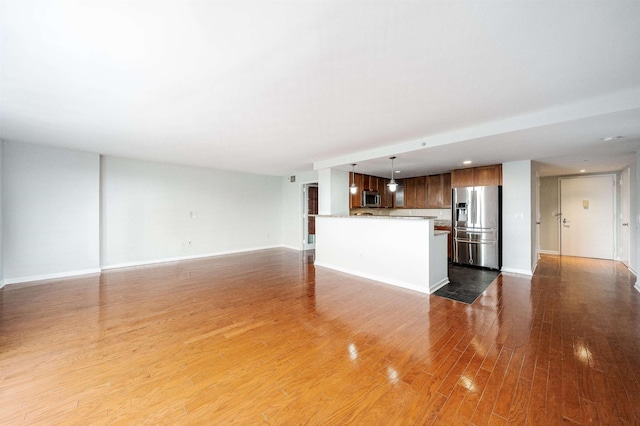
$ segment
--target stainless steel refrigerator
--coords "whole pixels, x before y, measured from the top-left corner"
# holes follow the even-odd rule
[[[453,263],[482,267],[499,270],[501,266],[501,186],[496,186],[453,187],[452,202],[453,248]]]

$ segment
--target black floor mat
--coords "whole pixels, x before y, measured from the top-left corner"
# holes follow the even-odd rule
[[[432,294],[468,304],[472,304],[478,297],[496,278],[500,271],[488,270],[458,265],[449,265],[449,277],[450,283],[442,287]]]

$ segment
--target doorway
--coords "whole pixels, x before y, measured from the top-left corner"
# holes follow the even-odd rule
[[[607,259],[613,260],[615,253],[615,239],[614,235],[615,223],[615,187],[616,179],[615,175],[595,175],[582,177],[560,178],[561,221],[560,226],[561,254],[567,256],[574,256]]]
[[[620,226],[619,230],[620,240],[618,248],[618,258],[625,266],[629,267],[630,251],[630,180],[630,171],[628,167],[621,172],[619,187],[620,189]]]
[[[304,205],[303,210],[303,250],[310,250],[315,249],[315,217],[318,213],[318,184],[316,183],[303,184],[303,191],[304,193],[303,200]]]

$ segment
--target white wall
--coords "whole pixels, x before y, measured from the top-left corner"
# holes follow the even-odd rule
[[[282,245],[282,178],[164,164],[112,157],[102,157],[102,267],[124,266],[266,248]]]
[[[327,215],[331,214],[340,215],[349,215],[349,172],[336,169],[322,169],[318,171],[319,210],[319,214]]]
[[[502,271],[529,275],[533,274],[533,255],[532,250],[535,241],[535,224],[532,224],[532,201],[535,194],[532,194],[532,173],[535,173],[530,160],[503,163],[502,170],[503,176],[502,215]],[[524,217],[518,220],[517,217]]]
[[[3,242],[3,169],[4,171],[3,162],[3,158],[4,142],[0,139],[0,288],[4,287],[4,271]]]
[[[3,236],[4,277],[5,283],[27,281],[94,272],[99,272],[99,155],[90,153],[21,143],[5,142],[3,157]]]
[[[282,178],[282,244],[286,247],[298,250],[303,249],[303,229],[304,225],[303,220],[303,210],[305,198],[303,192],[303,185],[309,183],[318,183],[318,171],[312,171],[296,175],[296,182],[290,182],[289,176]]]
[[[631,218],[634,224],[632,228],[636,230],[632,234],[632,246],[631,253],[635,262],[631,263],[632,270],[637,274],[640,267],[640,185],[640,150],[636,154],[636,160],[635,167],[632,167],[631,174],[631,180],[635,183],[635,187],[631,188],[630,204],[632,205]],[[636,289],[640,290],[640,280],[636,279]]]
[[[539,211],[538,186],[539,182],[538,183],[539,176],[538,171],[541,163],[535,161],[531,161],[530,182],[530,191],[531,201],[530,218],[531,240],[531,249],[530,253],[531,265],[531,270],[533,274],[536,268],[539,256],[538,250],[539,246],[538,236],[537,234],[539,225],[537,223],[539,219],[538,213]]]
[[[640,241],[637,235],[639,231],[639,222],[636,218],[640,212],[638,205],[640,198],[638,194],[640,190],[640,186],[637,181],[638,177],[637,172],[637,164],[636,163],[629,165],[629,190],[630,194],[629,201],[630,241],[629,263],[629,267],[632,272],[637,275],[638,267],[638,252],[639,254],[638,245]]]

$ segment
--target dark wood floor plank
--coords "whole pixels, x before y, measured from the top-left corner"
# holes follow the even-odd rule
[[[281,248],[203,259],[108,271],[99,275],[8,286],[0,291],[0,424],[301,424],[577,424],[640,424],[640,294],[633,287],[636,278],[618,262],[543,255],[534,277],[501,274],[471,306],[313,266],[312,255]]]

